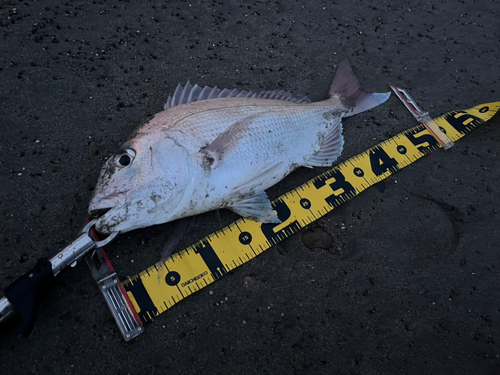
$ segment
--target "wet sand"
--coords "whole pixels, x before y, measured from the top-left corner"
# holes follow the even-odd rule
[[[385,190],[374,187],[176,306],[145,326],[145,334],[125,344],[85,263],[63,273],[59,282],[42,302],[33,334],[23,339],[18,317],[0,327],[0,373],[6,374],[159,374],[176,372],[198,374],[444,374],[495,374],[500,366],[499,185],[500,125],[498,119],[480,126],[449,150],[435,152],[386,179]],[[500,100],[498,71],[500,30],[498,1],[414,1],[408,5],[385,1],[289,2],[245,1],[111,2],[4,1],[0,7],[0,114],[2,133],[0,140],[0,228],[2,243],[0,254],[0,289],[31,268],[39,257],[50,257],[75,238],[81,227],[102,164],[141,122],[158,111],[179,82],[251,90],[284,89],[318,100],[325,98],[339,60],[348,57],[365,90],[385,92],[392,81],[409,90],[419,105],[435,117],[454,110]],[[345,147],[341,161],[417,124],[394,94],[385,105],[344,120]],[[131,276],[158,261],[171,224],[167,224],[123,234],[106,249],[121,277]],[[325,170],[300,168],[268,192],[273,199]],[[216,212],[204,214],[201,222],[180,245],[190,245],[221,226]],[[223,209],[219,217],[224,226],[238,216]],[[326,239],[326,249],[313,247],[317,239]]]

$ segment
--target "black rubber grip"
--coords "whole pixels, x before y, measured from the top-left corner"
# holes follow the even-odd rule
[[[47,290],[55,284],[56,279],[53,274],[52,269],[52,264],[45,258],[41,258],[33,268],[25,274],[16,280],[4,290],[5,296],[22,317],[23,323],[23,333],[26,337],[30,334],[33,328],[40,301]]]

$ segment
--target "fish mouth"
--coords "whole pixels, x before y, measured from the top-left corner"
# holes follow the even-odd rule
[[[114,208],[121,206],[125,203],[125,192],[120,192],[106,195],[100,194],[93,197],[89,205],[88,213],[95,218],[101,217]]]
[[[91,209],[89,209],[89,213],[92,218],[98,218],[105,215],[106,213],[110,211],[113,207],[108,207],[110,208]]]

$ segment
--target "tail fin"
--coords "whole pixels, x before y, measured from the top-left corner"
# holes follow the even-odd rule
[[[339,96],[342,103],[351,110],[344,116],[348,117],[373,108],[387,101],[390,96],[390,92],[384,93],[374,93],[370,94],[365,92],[360,89],[359,81],[353,72],[348,60],[344,59],[340,63],[330,88],[329,95],[332,96]]]

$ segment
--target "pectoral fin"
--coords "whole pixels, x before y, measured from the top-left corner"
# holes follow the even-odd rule
[[[229,208],[240,215],[246,218],[249,218],[255,221],[265,223],[281,223],[277,215],[276,211],[274,211],[266,193],[262,191],[262,193],[245,198],[231,205]]]
[[[215,139],[212,143],[207,146],[202,148],[194,157],[200,165],[206,168],[214,169],[224,160],[224,156],[228,154],[237,146],[241,139],[248,135],[248,130],[257,117],[262,116],[265,112],[246,117],[242,120],[235,123],[228,128]]]
[[[344,142],[342,134],[342,126],[339,120],[338,124],[331,125],[333,130],[324,138],[319,151],[310,159],[307,162],[304,166],[309,167],[328,167],[332,165],[337,159],[340,155],[342,151]]]

